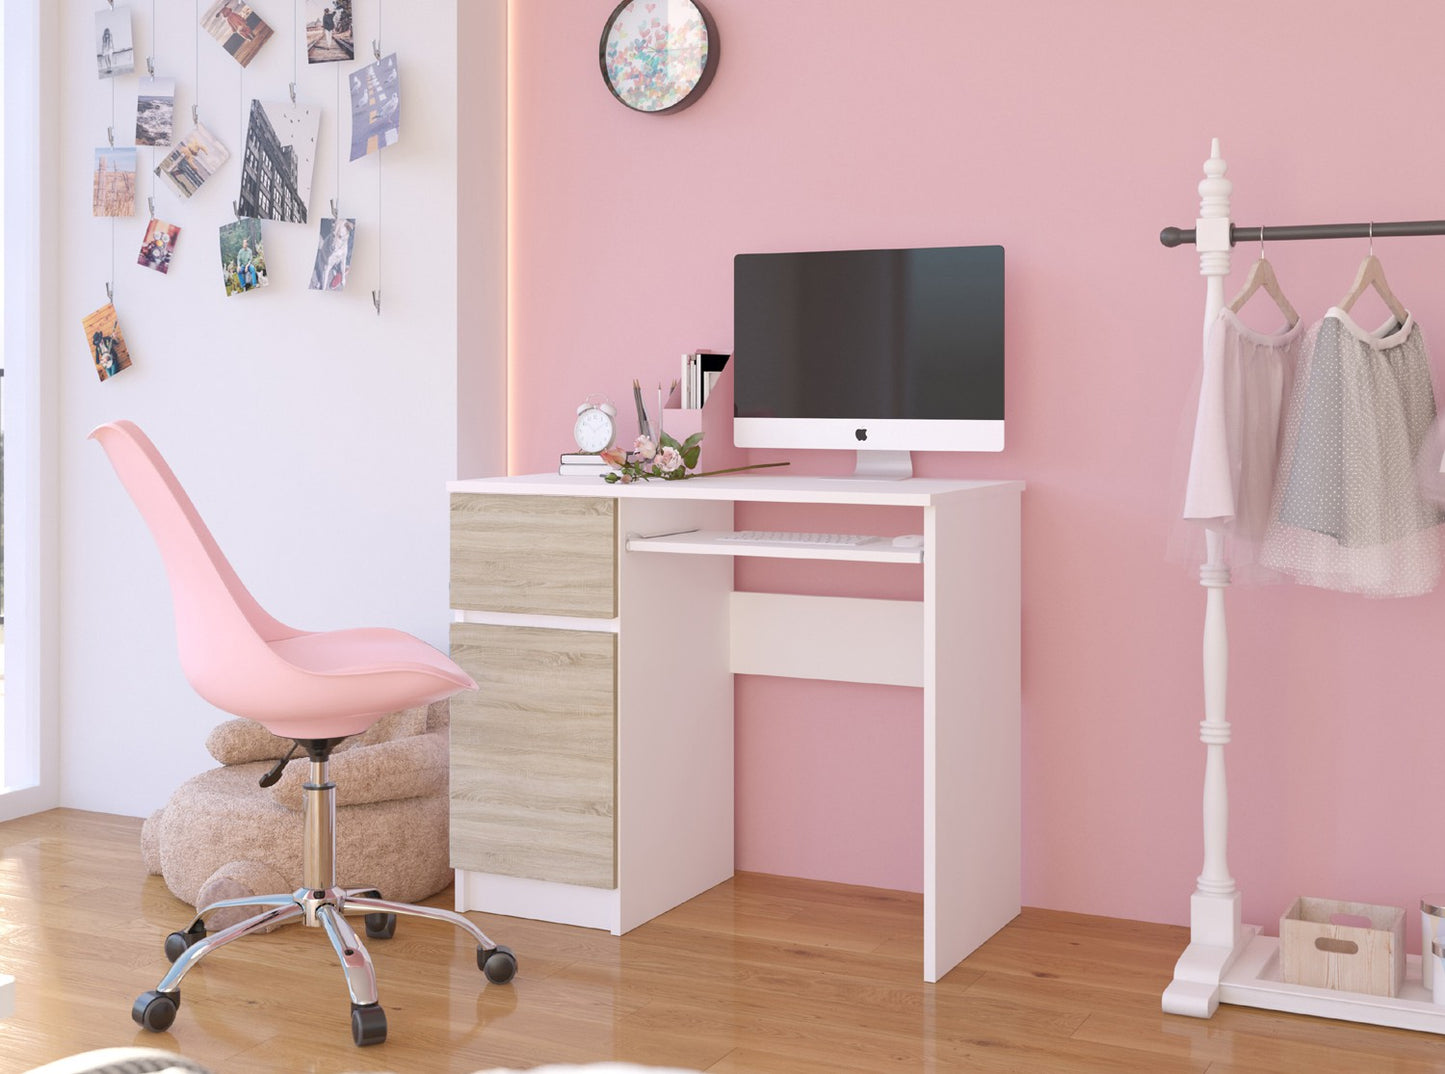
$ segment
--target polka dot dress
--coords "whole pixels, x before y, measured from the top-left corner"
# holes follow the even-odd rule
[[[1417,595],[1433,589],[1440,575],[1440,509],[1423,497],[1416,476],[1416,461],[1436,413],[1423,333],[1411,316],[1371,334],[1362,329],[1343,311],[1334,307],[1305,337],[1286,413],[1269,520],[1260,553],[1260,563],[1313,586],[1380,597]]]

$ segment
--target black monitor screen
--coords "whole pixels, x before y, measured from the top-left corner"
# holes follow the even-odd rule
[[[734,330],[734,384],[737,416],[808,418],[1003,419],[1004,390],[1004,250],[1000,245],[916,249],[744,254],[735,257]]]

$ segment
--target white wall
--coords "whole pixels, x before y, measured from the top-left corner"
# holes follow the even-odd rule
[[[367,59],[380,14],[383,52],[398,52],[403,101],[401,142],[377,156],[348,163],[349,116],[337,114],[337,66],[348,72],[361,64],[307,66],[299,50],[291,0],[251,0],[277,32],[245,71],[197,28],[191,4],[155,3],[157,72],[178,78],[177,133],[187,130],[199,72],[200,118],[232,151],[231,161],[188,202],[158,190],[157,214],[183,227],[171,271],[164,277],[133,264],[145,222],[152,150],[141,147],[138,214],[115,223],[115,302],[134,365],[104,384],[97,381],[79,323],[103,303],[112,260],[111,222],[90,216],[92,155],[112,121],[111,85],[96,78],[92,43],[94,0],[64,0],[60,21],[59,152],[52,171],[60,190],[58,344],[45,358],[59,367],[60,648],[61,805],[140,816],[159,806],[182,779],[212,764],[201,743],[210,727],[225,717],[192,694],[178,666],[169,596],[158,554],[99,448],[84,437],[97,422],[133,418],[154,438],[252,592],[278,618],[303,628],[392,624],[446,647],[447,523],[445,481],[454,476],[458,313],[456,286],[457,0],[411,5],[357,0],[358,60]],[[229,220],[239,182],[243,111],[252,97],[285,98],[296,64],[299,99],[323,108],[309,225],[263,222],[270,288],[228,299],[219,280],[216,228]],[[351,281],[341,295],[307,291],[318,217],[336,191],[339,170],[342,214],[359,218]],[[116,144],[132,143],[135,75],[115,86]],[[151,4],[132,4],[139,68],[152,45]],[[373,312],[369,291],[382,288],[382,315]]]

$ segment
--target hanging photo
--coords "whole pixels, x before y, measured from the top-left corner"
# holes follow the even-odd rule
[[[260,221],[250,218],[244,218],[225,225],[219,229],[221,263],[227,297],[267,286],[269,282],[265,262]]]
[[[320,220],[320,234],[317,253],[309,288],[315,290],[338,291],[344,288],[351,261],[354,241],[355,219],[325,217]]]
[[[351,8],[353,0],[305,0],[306,22],[307,60],[311,64],[354,60],[354,51]]]
[[[134,210],[136,151],[134,147],[98,147],[95,152],[95,168],[93,178],[93,216],[100,217],[133,216]]]
[[[166,275],[180,230],[178,226],[156,219],[151,219],[142,242],[137,262],[140,265]]]
[[[396,143],[399,136],[400,96],[396,54],[394,53],[349,75],[352,116],[352,137],[350,157],[353,161]]]
[[[102,382],[131,365],[131,360],[118,324],[116,311],[113,305],[108,303],[83,319],[82,323],[94,366]]]
[[[273,33],[271,27],[245,3],[240,0],[215,0],[201,18],[200,25],[230,54],[245,68]]]
[[[96,53],[98,65],[98,76],[102,79],[130,73],[134,70],[134,52],[129,8],[121,7],[95,12]]]
[[[154,146],[168,146],[172,143],[175,84],[174,78],[161,78],[141,77],[138,85],[135,141],[137,145]]]
[[[311,188],[319,124],[319,110],[287,102],[265,102],[252,100],[243,163],[238,209],[241,216],[305,223]]]
[[[229,151],[200,123],[176,145],[156,167],[156,175],[167,178],[180,196],[188,198],[218,170],[229,158]]]

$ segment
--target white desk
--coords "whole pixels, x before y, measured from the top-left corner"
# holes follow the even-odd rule
[[[733,674],[766,674],[922,687],[924,737],[924,978],[935,982],[1018,913],[1020,900],[1020,481],[886,480],[744,475],[611,486],[597,477],[527,476],[452,482],[453,654],[483,686],[453,700],[452,849],[458,907],[605,928],[620,934],[733,875]],[[798,550],[710,540],[707,532],[733,530],[733,505],[745,502],[920,508],[923,551],[874,546],[808,550],[809,558],[900,563],[898,570],[923,570],[921,602],[733,592],[734,556],[799,554]],[[668,626],[686,627],[690,645],[669,644]]]

